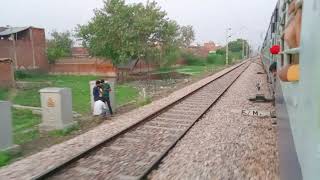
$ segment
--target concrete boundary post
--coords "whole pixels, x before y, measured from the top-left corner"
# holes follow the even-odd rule
[[[40,124],[40,130],[42,131],[61,130],[72,126],[76,124],[77,123],[73,121],[72,102],[72,96],[71,89],[69,88],[44,88],[39,91],[41,94],[42,117],[42,124]]]
[[[12,120],[11,103],[7,101],[0,101],[0,115],[1,113],[0,120],[0,151],[11,151],[19,149],[19,146],[13,144],[13,139]]]

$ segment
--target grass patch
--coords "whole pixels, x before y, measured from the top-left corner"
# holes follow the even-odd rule
[[[39,132],[36,125],[40,124],[41,120],[41,119],[39,115],[35,115],[29,110],[21,110],[13,109],[13,126],[14,138],[14,142],[17,144],[23,144],[31,141],[39,137]]]
[[[203,73],[208,68],[205,66],[200,66],[184,65],[186,66],[174,67],[168,67],[162,68],[155,72],[156,73],[165,73],[176,72],[184,74],[193,75],[197,75]]]
[[[21,110],[13,109],[13,117],[12,115],[13,121],[13,133],[14,143],[20,145],[27,143],[36,139],[39,138],[39,132],[37,128],[37,125],[41,122],[40,117],[39,115],[35,115],[29,110]],[[9,164],[11,160],[20,156],[20,154],[13,155],[8,152],[0,151],[0,167]]]
[[[0,88],[0,100],[7,100],[9,95],[9,90],[4,88]]]
[[[61,137],[66,136],[70,134],[74,131],[79,130],[79,125],[74,125],[68,128],[66,128],[62,130],[55,130],[48,133],[50,135],[48,136],[55,137]]]
[[[147,98],[140,98],[137,100],[137,104],[139,107],[144,106],[151,103],[152,101],[153,100],[149,97],[145,97]]]
[[[7,165],[10,161],[11,161],[12,157],[9,153],[5,152],[0,152],[0,167]]]
[[[52,75],[40,74],[42,75],[34,76],[36,75],[28,76],[20,80],[32,82],[39,82],[50,81],[53,87],[64,87],[71,88],[72,92],[73,105],[73,109],[81,114],[85,114],[90,112],[90,98],[89,81],[95,80],[100,78],[99,77],[93,76],[80,76],[58,75]],[[24,90],[24,92],[19,91],[17,95],[14,99],[14,103],[22,105],[40,106],[40,99],[39,88],[34,88],[36,89]],[[23,99],[22,97],[28,97],[27,99]]]
[[[120,106],[137,99],[137,98],[139,94],[139,90],[131,86],[125,85],[118,85],[116,88],[116,97],[117,105]]]
[[[39,89],[30,89],[26,90],[18,90],[16,95],[13,98],[13,99],[14,104],[17,104],[26,106],[30,106],[39,107],[41,106],[40,101],[40,96]]]
[[[205,66],[185,66],[181,67],[175,70],[178,72],[184,74],[194,75],[198,75],[204,72],[206,72],[204,71],[208,68]]]
[[[71,88],[72,92],[73,110],[81,114],[89,114],[91,110],[90,105],[90,98],[89,81],[95,80],[100,78],[96,76],[83,76],[61,75],[53,75],[41,74],[27,73],[19,76],[18,80],[30,82],[51,82],[53,87],[64,87]],[[42,88],[31,88],[33,89],[20,90],[16,90],[13,97],[9,98],[10,92],[8,89],[0,89],[0,100],[11,100],[15,104],[30,106],[41,107],[40,99],[40,95],[39,90]],[[138,95],[138,90],[133,87],[126,85],[120,85],[116,87],[116,100],[118,105],[122,105],[132,101],[136,99]]]
[[[209,71],[213,71],[225,65],[225,56],[215,55],[208,57],[208,59],[206,61],[202,58],[198,59],[190,58],[192,63],[188,62],[190,63],[187,65],[176,67],[163,67],[154,72],[154,73],[158,74],[163,73],[177,72],[183,74],[187,74],[193,76],[197,76]],[[198,61],[199,61],[199,63],[195,62]]]
[[[158,69],[155,73],[169,73],[176,70],[177,69],[179,68],[177,67],[162,67]]]

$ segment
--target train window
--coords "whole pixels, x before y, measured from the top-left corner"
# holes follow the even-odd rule
[[[291,64],[299,64],[299,54],[295,54],[291,56]]]
[[[299,64],[299,54],[288,54],[290,55],[286,55],[288,60],[288,64],[292,65],[297,64]]]
[[[275,33],[276,29],[276,23],[272,23],[271,30],[272,33]]]
[[[285,49],[285,44],[283,36],[282,36],[280,40],[281,48],[282,51],[286,50]],[[285,54],[282,53],[281,56],[281,67],[285,66],[284,65]]]
[[[292,55],[288,55],[289,63],[287,64],[293,64],[293,62]]]

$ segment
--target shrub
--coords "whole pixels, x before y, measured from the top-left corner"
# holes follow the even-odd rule
[[[15,73],[15,78],[18,79],[24,79],[28,77],[29,77],[29,75],[27,71],[20,70],[16,70]]]
[[[41,72],[36,71],[24,70],[16,70],[15,73],[15,79],[20,80],[18,79],[23,79],[35,77],[42,75],[44,74]]]
[[[215,64],[224,65],[225,63],[225,56],[218,54],[209,54],[207,58],[207,63],[210,64]]]
[[[204,58],[190,54],[184,54],[183,56],[185,60],[187,65],[200,66],[204,66],[206,65],[206,61],[205,58]]]
[[[217,50],[216,53],[216,54],[221,55],[225,55],[226,53],[226,52],[225,48],[221,48]]]
[[[48,48],[47,49],[47,54],[49,62],[50,64],[55,63],[56,60],[63,57],[70,56],[71,54],[71,47],[73,43],[72,39],[71,38],[71,33],[67,31],[65,32],[59,32],[55,31],[51,33],[51,35],[53,38],[47,41]]]

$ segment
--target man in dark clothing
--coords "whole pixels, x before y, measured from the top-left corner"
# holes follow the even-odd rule
[[[101,82],[100,81],[96,81],[96,85],[93,89],[93,93],[94,99],[95,102],[101,99],[102,96],[100,92],[101,86]]]
[[[104,81],[105,80],[100,80],[101,84],[102,93],[102,97],[104,102],[107,103],[109,110],[111,115],[113,115],[113,113],[110,101],[110,96],[111,88],[110,84]]]

